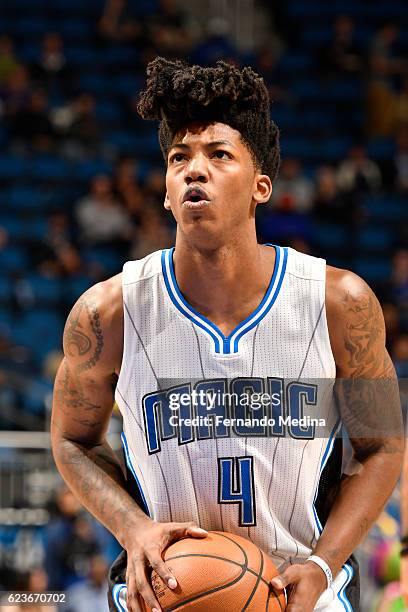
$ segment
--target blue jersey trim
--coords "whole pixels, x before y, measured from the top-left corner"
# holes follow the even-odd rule
[[[343,564],[343,568],[346,572],[347,576],[344,583],[340,589],[338,593],[338,597],[347,612],[353,612],[353,609],[345,593],[346,588],[350,582],[353,576],[354,572],[353,568],[347,564]]]
[[[125,454],[126,462],[134,478],[137,485],[145,507],[145,511],[148,516],[151,516],[147,502],[141,485],[131,461],[130,453],[126,436],[124,432],[122,432],[121,437],[124,449]]]
[[[172,302],[183,315],[209,334],[214,343],[215,353],[225,355],[237,353],[239,349],[239,341],[243,335],[255,327],[267,314],[277,299],[285,275],[288,253],[288,248],[272,245],[267,245],[275,247],[276,256],[273,274],[266,292],[261,302],[256,309],[226,337],[215,324],[199,312],[186,301],[179,288],[176,280],[173,263],[174,248],[163,250],[161,259],[162,263],[162,270],[166,288]]]
[[[120,584],[115,584],[112,591],[113,600],[119,612],[126,612],[127,608],[124,608],[119,599],[120,593],[122,589],[126,588],[126,583],[118,583]]]

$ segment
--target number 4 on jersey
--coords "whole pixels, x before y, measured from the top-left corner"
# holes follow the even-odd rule
[[[256,526],[256,511],[253,466],[253,456],[246,456],[244,457],[226,457],[218,458],[218,480],[219,484],[218,489],[218,503],[223,504],[239,504],[239,526]]]

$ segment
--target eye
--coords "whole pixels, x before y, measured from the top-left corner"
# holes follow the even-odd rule
[[[170,157],[170,163],[176,163],[182,161],[184,158],[185,160],[185,155],[181,153],[176,153]]]
[[[226,151],[222,150],[216,150],[212,155],[218,159],[231,159],[231,155]]]

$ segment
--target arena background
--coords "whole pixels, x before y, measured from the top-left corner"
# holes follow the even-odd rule
[[[124,261],[173,244],[175,226],[163,209],[164,167],[156,137],[157,126],[139,119],[135,109],[147,62],[158,54],[209,65],[221,57],[240,65],[253,65],[265,78],[273,101],[272,116],[281,129],[283,162],[270,204],[258,212],[259,241],[277,242],[326,258],[330,264],[354,270],[369,282],[381,300],[387,324],[388,347],[400,377],[408,376],[408,62],[408,10],[403,0],[288,0],[276,3],[259,0],[192,0],[187,3],[164,0],[1,0],[0,13],[0,589],[69,590],[72,612],[104,612],[106,567],[118,551],[114,539],[85,513],[61,484],[50,455],[48,430],[53,379],[61,357],[61,339],[64,320],[76,298],[89,286],[120,271]],[[375,610],[384,584],[398,579],[398,491],[360,552],[363,577],[363,611]],[[119,449],[120,417],[114,416],[110,430],[111,444]],[[388,586],[387,597],[393,598],[398,586]]]

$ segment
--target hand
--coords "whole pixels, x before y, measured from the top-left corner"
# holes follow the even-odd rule
[[[149,567],[155,570],[169,588],[173,589],[177,587],[176,579],[163,561],[162,554],[165,548],[174,541],[187,537],[205,537],[208,533],[192,522],[186,523],[159,523],[148,518],[143,526],[130,534],[130,539],[125,546],[127,553],[127,570],[126,574],[127,594],[127,608],[129,612],[144,612],[144,607],[139,598],[140,595],[153,612],[160,612],[161,609],[149,580]]]
[[[404,555],[405,556],[401,556],[400,571],[401,594],[408,609],[408,556]]]
[[[297,564],[289,566],[283,573],[272,579],[272,585],[276,588],[280,590],[287,587],[288,601],[286,612],[312,612],[320,596],[327,587],[327,580],[325,575],[321,568],[311,561],[304,564]]]

